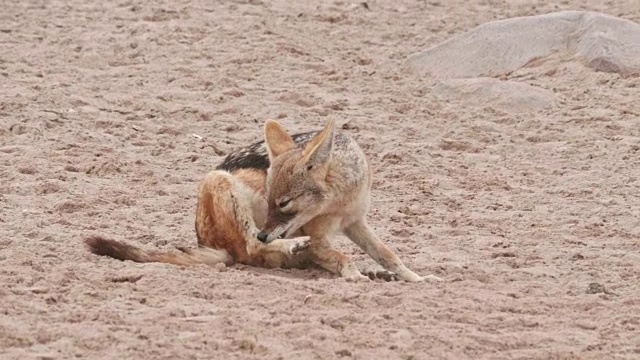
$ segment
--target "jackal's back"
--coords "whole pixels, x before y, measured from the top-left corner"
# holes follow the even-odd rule
[[[334,139],[330,169],[336,185],[346,191],[350,189],[361,185],[369,180],[369,168],[364,153],[357,143],[349,134],[340,131],[336,131]],[[224,161],[215,168],[218,170],[223,170],[234,173],[243,169],[260,171],[266,174],[267,170],[270,166],[270,162],[265,142],[266,141],[262,140],[228,154]],[[314,131],[312,132],[299,133],[291,136],[298,148],[302,148],[309,143],[310,140],[320,132]]]
[[[235,170],[246,169],[262,170],[266,172],[270,165],[270,163],[266,147],[265,141],[261,140],[250,145],[239,149],[229,154],[216,168],[218,170],[223,170],[231,172]],[[350,135],[338,131],[335,135],[335,150],[339,157],[343,157],[347,154],[347,158],[351,157],[361,151]],[[319,133],[318,131],[309,132],[294,134],[292,137],[298,147],[304,147],[313,137]]]
[[[270,165],[268,154],[264,140],[262,140],[237,150],[227,155],[223,162],[216,167],[217,170],[224,170],[230,172],[237,170],[244,169],[260,170],[266,172]],[[298,146],[303,146],[311,140],[318,132],[308,132],[292,135],[292,137]]]

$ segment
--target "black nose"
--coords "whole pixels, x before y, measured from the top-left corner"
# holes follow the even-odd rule
[[[258,240],[264,243],[266,242],[268,237],[268,233],[264,232],[265,231],[260,231],[258,235],[257,236]]]

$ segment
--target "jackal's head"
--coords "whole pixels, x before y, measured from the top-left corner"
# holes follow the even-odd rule
[[[296,146],[295,142],[279,123],[268,119],[265,125],[265,141],[269,156],[270,162],[266,183],[267,187],[268,214],[264,229],[258,234],[258,239],[263,242],[268,243],[282,236],[286,237],[290,235],[322,212],[328,199],[328,188],[326,180],[334,142],[335,124],[333,120],[329,121],[323,130],[311,139],[304,147]]]

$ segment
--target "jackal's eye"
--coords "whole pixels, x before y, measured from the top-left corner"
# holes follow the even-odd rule
[[[280,209],[282,209],[286,207],[286,206],[290,204],[291,200],[292,199],[289,199],[281,201],[278,205]]]

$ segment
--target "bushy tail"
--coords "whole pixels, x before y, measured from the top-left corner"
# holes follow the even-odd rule
[[[122,261],[129,260],[142,263],[157,262],[186,266],[190,265],[203,264],[214,266],[221,263],[228,265],[232,265],[234,261],[227,251],[214,249],[205,247],[191,248],[177,248],[181,252],[173,251],[169,252],[147,251],[132,245],[98,236],[92,236],[85,239],[85,242],[91,252],[98,255],[111,257]]]

